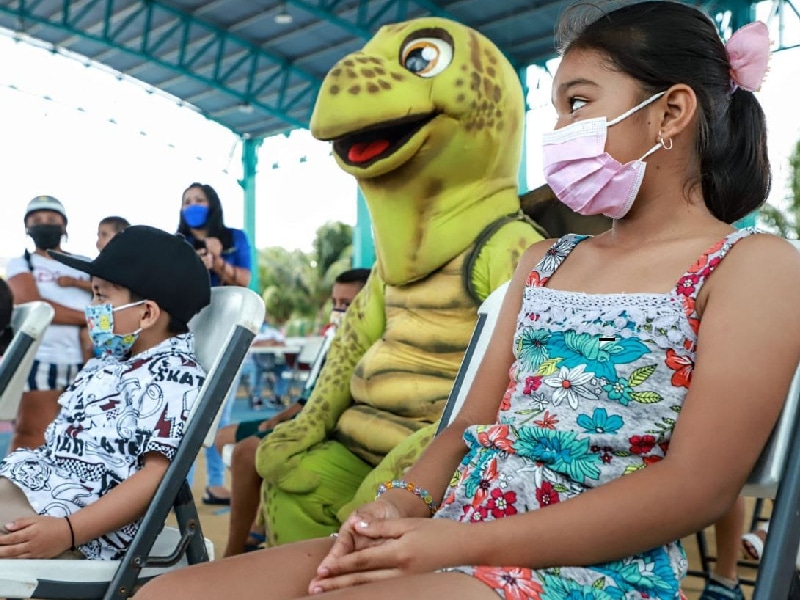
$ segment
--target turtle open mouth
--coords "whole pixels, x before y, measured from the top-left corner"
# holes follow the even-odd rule
[[[409,116],[387,122],[381,123],[341,137],[334,140],[333,145],[334,152],[348,165],[364,168],[392,154],[401,147],[416,133],[425,125],[436,117],[438,113]]]

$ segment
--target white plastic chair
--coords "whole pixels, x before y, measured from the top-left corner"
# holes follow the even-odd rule
[[[795,573],[795,561],[800,539],[800,444],[797,443],[800,423],[800,365],[788,391],[780,417],[745,485],[742,494],[759,498],[775,498],[775,504],[752,600],[783,600],[788,598],[790,585]],[[506,289],[507,283],[492,293],[480,307],[478,320],[442,415],[439,431],[451,423],[463,403],[493,332]]]
[[[246,288],[224,287],[212,289],[211,304],[191,321],[189,327],[195,335],[197,357],[208,374],[189,419],[184,437],[143,519],[138,533],[123,559],[114,561],[90,560],[0,560],[0,597],[4,598],[103,599],[130,598],[136,585],[164,572],[208,560],[214,549],[203,536],[193,498],[185,479],[202,443],[212,443],[218,413],[252,340],[263,321],[264,305],[261,297]],[[171,509],[175,511],[178,528],[164,528],[164,523]]]
[[[441,418],[437,433],[451,423],[461,407],[471,386],[496,324],[500,309],[508,287],[508,283],[504,283],[490,294],[479,307],[477,321],[446,404]]]
[[[18,408],[27,378],[43,335],[53,318],[55,309],[49,304],[41,300],[15,306],[12,313],[11,326],[14,332],[13,338],[0,362],[0,420],[10,421],[16,418]]]
[[[325,339],[323,336],[310,336],[312,337],[302,338],[302,344],[299,352],[294,361],[294,366],[292,370],[288,375],[290,379],[290,386],[294,386],[305,381],[308,376],[310,371],[317,359],[323,346]],[[285,372],[284,377],[288,376]]]
[[[325,358],[335,335],[336,327],[329,327],[324,336],[319,338],[321,341],[319,345],[314,359],[307,376],[301,396],[305,395],[306,399],[314,386],[325,361]],[[227,468],[231,468],[233,452],[235,444],[226,444],[222,449],[221,455],[223,462]]]

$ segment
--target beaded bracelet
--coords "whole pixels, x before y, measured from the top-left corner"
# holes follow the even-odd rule
[[[381,484],[378,488],[375,498],[377,499],[390,489],[402,489],[408,491],[421,499],[428,507],[432,515],[435,514],[438,507],[431,494],[426,490],[416,486],[412,483],[402,480],[391,480]]]

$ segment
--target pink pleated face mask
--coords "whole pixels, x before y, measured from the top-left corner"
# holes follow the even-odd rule
[[[639,159],[622,164],[605,151],[607,128],[616,124],[662,96],[664,91],[654,95],[615,119],[608,121],[602,117],[580,121],[543,135],[544,174],[546,181],[558,199],[574,211],[583,215],[593,215],[602,214],[614,219],[620,219],[628,213],[640,188],[646,165],[643,160],[664,145],[660,141]]]

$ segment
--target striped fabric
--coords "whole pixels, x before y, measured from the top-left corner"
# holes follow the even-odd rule
[[[64,364],[48,363],[37,360],[34,360],[26,382],[25,391],[63,391],[72,381],[82,366],[81,364]]]

